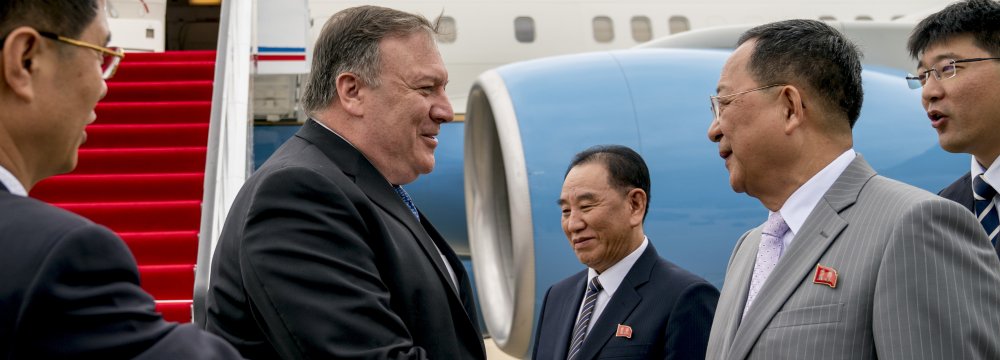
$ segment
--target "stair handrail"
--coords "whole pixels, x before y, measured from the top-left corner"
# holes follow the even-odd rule
[[[206,306],[205,301],[209,283],[212,256],[226,217],[237,193],[252,170],[252,126],[250,89],[251,85],[251,51],[253,47],[253,31],[256,0],[232,0],[222,2],[210,120],[200,229],[192,308],[193,321],[201,327],[205,327]]]

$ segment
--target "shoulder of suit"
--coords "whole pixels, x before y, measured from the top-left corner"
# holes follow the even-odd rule
[[[658,280],[664,280],[672,287],[686,287],[698,283],[711,284],[700,276],[691,272],[684,268],[660,256],[653,267],[652,272],[650,277],[651,281]]]
[[[6,249],[12,248],[13,244],[5,243],[9,241],[17,241],[21,242],[30,240],[31,245],[19,247],[22,251],[28,249],[35,251],[46,251],[67,238],[69,234],[86,229],[91,229],[103,232],[113,238],[113,233],[106,228],[76,214],[29,197],[14,196],[5,193],[0,199],[0,206],[2,217],[0,221],[0,232],[6,236],[0,236],[0,246]]]
[[[3,193],[0,197],[0,207],[2,216],[7,224],[24,228],[34,227],[38,231],[55,231],[59,228],[66,227],[76,227],[93,224],[90,220],[76,214],[36,199]],[[38,224],[45,224],[39,227]]]
[[[941,198],[935,194],[928,191],[906,183],[879,175],[876,175],[865,187],[861,192],[861,196],[870,195],[877,192],[886,196],[891,196],[895,202],[901,202],[905,203],[912,202],[918,202],[930,200],[940,200]]]

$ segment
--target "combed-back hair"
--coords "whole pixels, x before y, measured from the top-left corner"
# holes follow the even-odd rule
[[[737,47],[750,40],[756,40],[755,48],[749,61],[748,68],[754,79],[763,85],[783,83],[804,85],[819,95],[818,100],[827,103],[831,110],[843,111],[852,129],[858,119],[863,101],[861,53],[857,46],[834,28],[820,21],[812,20],[787,20],[754,27],[743,34],[737,42]]]
[[[595,145],[575,155],[564,175],[564,179],[570,170],[577,166],[589,163],[600,163],[604,165],[609,175],[608,183],[614,188],[626,193],[634,188],[642,189],[646,194],[646,207],[643,220],[649,211],[650,191],[650,176],[646,163],[640,155],[629,147],[618,145]]]
[[[992,0],[967,0],[950,4],[942,10],[929,16],[918,23],[909,37],[907,45],[910,55],[916,60],[929,46],[959,35],[968,34],[972,35],[975,45],[988,52],[993,57],[1000,57],[1000,3]]]
[[[381,57],[379,44],[382,39],[392,36],[404,36],[425,30],[429,34],[435,34],[436,25],[432,25],[427,19],[422,16],[388,8],[375,6],[359,6],[340,11],[332,16],[325,24],[315,44],[310,74],[307,79],[302,101],[303,109],[309,114],[327,107],[337,97],[336,86],[336,78],[342,73],[354,73],[367,86],[376,87],[380,86]]]
[[[77,39],[96,17],[99,10],[99,4],[97,0],[0,0],[0,36],[5,41],[8,34],[15,29],[22,26],[29,26],[37,30],[51,32],[65,37]]]

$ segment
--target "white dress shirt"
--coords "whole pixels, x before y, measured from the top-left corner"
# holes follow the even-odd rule
[[[783,237],[783,248],[779,258],[786,252],[794,239],[795,234],[799,232],[808,217],[825,194],[855,158],[857,153],[852,149],[848,149],[796,190],[778,211],[790,229]]]
[[[432,240],[432,243],[440,256],[452,281],[453,288],[457,291],[459,291],[459,286],[457,283],[457,277],[451,265],[448,260],[443,254],[438,246]],[[357,147],[355,146],[348,140],[335,131],[331,129],[321,122],[317,121],[313,119],[315,122],[332,133],[339,137],[357,150]],[[367,158],[359,149],[358,152]],[[370,158],[369,161],[371,163]]]
[[[0,181],[7,189],[11,194],[18,195],[23,197],[27,197],[27,192],[23,186],[16,178],[13,174],[6,169],[0,165]]]
[[[984,169],[982,165],[978,162],[974,156],[972,156],[970,173],[971,177],[970,180],[982,174],[985,182],[998,191],[998,194],[994,196],[993,203],[995,207],[1000,205],[1000,157],[994,160],[990,167],[988,169]],[[972,181],[971,180],[968,186],[973,187]]]
[[[587,326],[587,333],[589,333],[590,326],[598,319],[611,298],[637,260],[648,246],[648,239],[644,235],[644,239],[638,248],[618,262],[607,269],[602,273],[598,274],[596,270],[588,267],[587,285],[591,282],[593,278],[598,277],[603,289],[598,295],[590,322]],[[582,312],[583,306],[586,299],[584,298],[578,307],[578,315],[574,324],[578,323]]]

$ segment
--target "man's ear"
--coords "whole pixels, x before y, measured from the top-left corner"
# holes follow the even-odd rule
[[[632,188],[626,195],[630,210],[629,222],[631,226],[638,226],[642,224],[646,212],[646,208],[648,205],[648,197],[644,190],[637,188]]]
[[[805,107],[802,96],[802,92],[796,87],[791,85],[783,86],[779,95],[782,108],[784,123],[784,131],[787,136],[803,124]]]
[[[365,113],[362,105],[364,100],[363,91],[365,85],[361,79],[356,74],[344,72],[338,75],[335,81],[337,96],[337,100],[343,109],[352,116],[361,117]]]
[[[27,101],[34,99],[34,92],[32,78],[36,74],[40,56],[43,51],[41,47],[41,37],[37,32],[29,27],[19,27],[9,33],[3,45],[2,59],[0,57],[4,83],[13,93]]]

